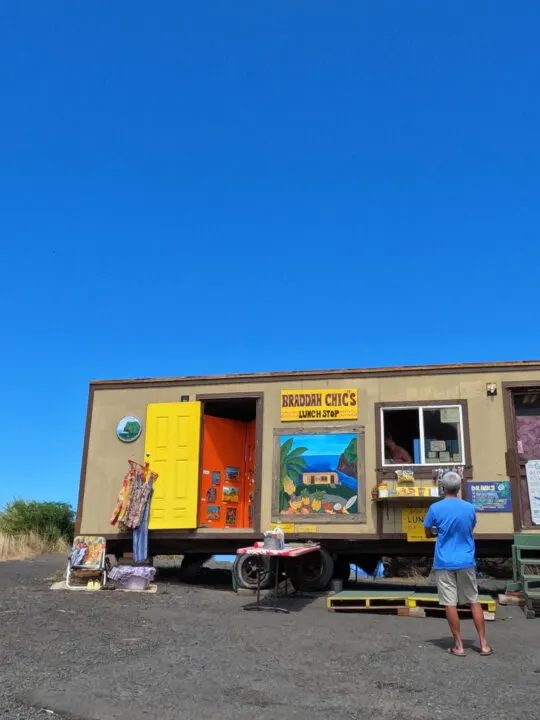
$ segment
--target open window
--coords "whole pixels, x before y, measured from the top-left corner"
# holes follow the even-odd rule
[[[379,406],[381,434],[381,451],[382,466],[408,465],[427,466],[461,465],[466,463],[463,409],[462,404],[444,404],[437,405],[413,405]]]

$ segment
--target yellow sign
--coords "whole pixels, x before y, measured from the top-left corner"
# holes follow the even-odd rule
[[[320,390],[281,391],[280,417],[282,422],[297,421],[344,420],[358,419],[358,392],[354,389],[327,389]]]
[[[428,487],[412,486],[397,486],[395,493],[398,497],[439,497],[439,492],[438,487],[434,486]],[[392,495],[394,492],[392,490]]]
[[[420,542],[433,541],[436,539],[427,539],[425,535],[425,530],[423,525],[427,512],[428,508],[402,508],[402,528],[407,536],[407,542]]]
[[[279,526],[282,530],[285,535],[290,534],[316,534],[318,531],[318,527],[314,525],[300,524],[296,525],[292,523],[280,523]],[[271,523],[271,528],[274,529],[277,527],[277,523]]]
[[[281,524],[280,522],[279,526],[285,535],[286,534],[291,534],[295,532],[295,525],[292,523],[285,524],[285,523]],[[277,523],[271,523],[271,529],[275,529],[277,527]]]

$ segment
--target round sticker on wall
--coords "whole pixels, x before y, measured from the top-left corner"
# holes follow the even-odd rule
[[[138,439],[142,430],[142,424],[139,418],[132,416],[125,416],[119,422],[116,431],[118,439],[124,442],[132,442]]]

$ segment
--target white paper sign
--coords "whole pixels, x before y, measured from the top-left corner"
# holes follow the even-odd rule
[[[430,444],[430,447],[431,451],[439,452],[440,451],[446,451],[446,441],[442,440],[432,440]]]
[[[449,408],[442,408],[440,412],[440,419],[442,423],[459,423],[460,419],[460,413],[458,407],[451,407]]]
[[[526,471],[527,481],[530,503],[532,522],[536,525],[540,525],[540,460],[533,460],[526,463]]]

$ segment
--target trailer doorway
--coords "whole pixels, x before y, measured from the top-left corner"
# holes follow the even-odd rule
[[[533,517],[529,492],[526,467],[529,461],[540,461],[540,384],[533,382],[505,382],[503,386],[503,397],[505,416],[507,443],[507,450],[506,457],[508,474],[512,488],[512,504],[514,516],[514,528],[517,533],[523,529],[538,529],[538,525]]]
[[[262,434],[262,394],[232,395],[203,395],[196,398],[202,402],[201,437],[200,490],[198,516],[198,527],[227,532],[238,530],[258,530],[260,523],[260,493]]]

